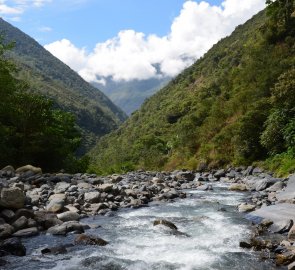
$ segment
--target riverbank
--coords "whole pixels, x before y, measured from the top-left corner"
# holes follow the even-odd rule
[[[74,233],[82,233],[92,229],[95,224],[88,224],[82,218],[97,215],[109,215],[112,211],[125,208],[139,208],[144,207],[151,203],[167,202],[187,196],[184,190],[196,190],[200,192],[212,191],[212,183],[219,181],[229,184],[229,190],[251,190],[251,196],[246,199],[246,203],[239,205],[239,211],[243,212],[255,210],[263,206],[280,204],[281,190],[288,186],[288,180],[275,178],[257,168],[239,168],[199,173],[187,171],[164,172],[160,173],[139,171],[121,175],[114,175],[107,177],[99,177],[95,175],[83,174],[43,174],[41,169],[28,166],[16,170],[11,167],[7,167],[1,170],[1,194],[0,203],[2,207],[1,215],[0,236],[3,240],[2,244],[3,255],[25,255],[25,248],[18,239],[44,233],[55,235],[66,235]],[[288,252],[293,254],[293,241],[282,242],[285,236],[279,235],[283,237],[281,242],[270,245],[260,245],[263,252],[269,249],[269,254],[275,252],[272,258],[278,263],[277,257]],[[13,250],[20,250],[11,254],[11,249],[3,250],[5,240],[7,246],[15,245]],[[252,240],[243,246],[259,249]],[[88,239],[85,244],[98,243],[97,240]],[[292,259],[289,253],[288,265]],[[288,203],[293,206],[292,198]],[[257,235],[251,239],[258,239]],[[287,264],[286,260],[281,264]],[[263,233],[267,232],[267,228]]]

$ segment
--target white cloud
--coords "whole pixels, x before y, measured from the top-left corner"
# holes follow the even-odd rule
[[[70,63],[70,67],[77,71],[82,70],[87,64],[87,58],[85,50],[76,48],[69,40],[65,39],[50,44],[50,49],[55,52],[55,56],[60,59],[66,63]],[[46,49],[48,49],[48,46],[45,46]]]
[[[8,5],[7,5],[5,0],[0,0],[0,14],[13,15],[21,14],[22,13],[22,9],[20,9],[20,8],[16,6],[17,7],[12,7]]]
[[[88,81],[98,81],[111,76],[116,81],[122,80],[145,79],[161,76],[174,76],[190,65],[198,58],[204,54],[210,47],[223,37],[231,33],[237,25],[243,23],[252,16],[265,7],[265,0],[249,0],[245,1],[237,0],[224,0],[221,6],[212,6],[205,1],[199,2],[190,0],[185,2],[179,15],[173,21],[169,35],[161,37],[154,35],[145,36],[145,34],[136,32],[132,30],[124,30],[119,32],[117,36],[102,43],[98,43],[92,52],[86,53],[84,48],[80,49],[66,39],[46,45],[45,48],[75,70]]]
[[[49,3],[53,0],[0,0],[0,17],[1,15],[6,16],[20,14],[24,13],[27,9],[34,7],[40,7],[46,4],[47,3]]]

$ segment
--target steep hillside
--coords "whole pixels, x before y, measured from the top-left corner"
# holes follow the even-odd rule
[[[295,56],[294,19],[287,21],[293,24],[287,29],[278,29],[277,25],[284,25],[274,20],[270,22],[265,12],[261,12],[245,24],[236,28],[232,35],[220,41],[198,61],[182,73],[156,94],[147,100],[140,109],[116,131],[104,137],[91,152],[92,162],[92,169],[101,172],[110,172],[138,168],[155,169],[196,168],[200,165],[206,164],[210,166],[223,166],[227,164],[242,164],[246,165],[258,160],[263,160],[271,155],[293,150],[291,140],[287,141],[287,137],[295,139],[295,115],[294,111],[295,105],[294,99],[285,98],[291,104],[289,114],[285,119],[285,133],[281,133],[284,129],[270,126],[273,121],[267,118],[276,110],[275,97],[280,85],[290,86],[295,80],[294,73]],[[283,146],[279,151],[274,152],[266,145],[270,136],[281,136]],[[288,90],[277,95],[288,97]],[[275,130],[275,134],[267,134],[267,129],[271,131]]]
[[[82,130],[84,137],[84,148],[83,153],[94,142],[97,136],[101,136],[115,129],[126,119],[126,115],[101,92],[82,79],[79,75],[47,51],[33,39],[8,23],[0,18],[0,32],[4,35],[7,42],[15,41],[15,46],[10,55],[19,67],[19,72],[15,75],[21,79],[29,82],[32,91],[43,94],[53,99],[58,107],[71,112],[76,116],[78,125]]]
[[[161,79],[138,80],[128,81],[124,81],[116,82],[110,79],[106,81],[106,84],[104,85],[93,83],[93,85],[97,87],[111,99],[112,101],[129,115],[139,108],[142,105],[146,98],[150,97],[167,84],[170,78],[163,78]]]

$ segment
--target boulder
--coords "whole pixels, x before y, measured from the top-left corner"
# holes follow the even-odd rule
[[[26,254],[26,249],[24,245],[22,243],[20,239],[16,238],[9,238],[11,239],[7,239],[0,243],[0,251],[4,252],[10,255],[19,256],[25,256]]]
[[[111,176],[111,179],[112,183],[119,183],[122,179],[123,181],[123,177],[119,175],[115,174]]]
[[[15,176],[15,169],[11,166],[9,165],[1,169],[0,174],[2,176],[6,177],[11,178]]]
[[[14,226],[15,231],[16,231],[26,228],[28,224],[28,220],[25,216],[21,216],[21,217],[17,219],[17,220],[12,223],[13,228]]]
[[[183,172],[179,172],[176,174],[176,178],[178,179],[182,179],[188,181],[193,181],[195,178],[195,174],[189,171],[185,171]]]
[[[79,214],[75,212],[68,211],[60,214],[57,214],[57,217],[58,219],[64,221],[62,222],[71,221],[78,221],[80,219],[80,215]]]
[[[15,213],[15,219],[17,219],[22,216],[23,216],[29,219],[30,218],[34,218],[34,216],[35,216],[33,211],[28,209],[22,208],[20,209],[18,209]]]
[[[135,190],[131,189],[125,189],[124,191],[126,195],[126,196],[130,196],[134,198],[137,198],[137,194]]]
[[[65,246],[57,246],[55,247],[45,248],[41,250],[41,254],[45,255],[46,254],[55,255],[62,254],[66,254],[67,252],[67,250]]]
[[[277,182],[271,186],[266,189],[266,191],[271,192],[276,192],[282,190],[282,189],[284,186],[283,182],[279,181]]]
[[[4,188],[1,190],[0,197],[0,206],[1,206],[5,208],[11,208],[16,209],[23,208],[24,206],[25,200],[25,196],[23,192],[20,188],[15,187],[13,188]]]
[[[280,229],[275,232],[281,234],[288,233],[290,231],[294,224],[293,220],[287,220],[284,224],[283,222],[280,228],[278,228]]]
[[[206,184],[204,185],[199,186],[198,185],[197,190],[206,191],[213,190],[213,189],[212,185],[208,184]]]
[[[99,186],[98,189],[103,192],[111,192],[113,188],[113,184],[103,184]]]
[[[239,245],[241,248],[245,248],[250,249],[252,246],[250,242],[244,241],[240,241]]]
[[[263,173],[263,169],[259,168],[260,167],[255,167],[252,172],[253,175],[258,175],[262,173]]]
[[[30,227],[32,228],[28,228],[20,230],[19,230],[12,235],[15,237],[29,237],[33,236],[38,235],[39,231],[38,231],[37,227]]]
[[[61,183],[57,183],[54,190],[55,193],[63,193],[67,191],[67,190],[70,186],[70,184],[65,182],[59,182]]]
[[[45,211],[39,211],[35,212],[35,219],[38,224],[46,229],[57,225],[61,225],[63,222],[57,218],[56,214],[47,212]]]
[[[2,210],[0,216],[4,218],[7,222],[11,221],[15,216],[15,213],[11,210],[7,209],[3,209],[5,210]]]
[[[253,211],[256,207],[256,205],[246,204],[242,203],[244,204],[239,205],[238,210],[240,212],[248,212]]]
[[[80,212],[79,209],[76,209],[78,208],[72,205],[66,205],[64,208],[69,211],[72,212],[79,213]]]
[[[33,173],[36,174],[42,174],[42,169],[38,167],[35,167],[31,165],[26,165],[21,167],[20,167],[16,169],[16,173],[18,174],[22,174],[28,172],[28,171]]]
[[[6,238],[10,237],[13,233],[14,232],[14,228],[10,225],[5,223],[5,224],[0,225],[0,239]]]
[[[177,226],[171,222],[163,219],[158,219],[160,220],[155,220],[153,223],[154,226],[159,225],[163,225],[173,230],[178,230]]]
[[[55,235],[65,235],[69,232],[75,231],[77,232],[84,233],[84,229],[83,225],[75,221],[69,221],[59,225],[57,225],[48,229],[47,232],[48,233]]]
[[[85,182],[81,182],[77,184],[79,190],[80,189],[86,189],[86,190],[91,188],[91,184]]]
[[[76,237],[74,242],[76,246],[77,245],[93,245],[104,246],[108,244],[108,242],[103,239],[99,237],[90,235],[81,234]]]
[[[65,201],[63,199],[59,199],[57,197],[56,199],[52,199],[49,203],[46,208],[47,211],[55,213],[60,212],[63,208],[65,204]]]
[[[287,265],[295,261],[295,252],[293,251],[286,251],[281,254],[277,254],[275,259],[276,263],[276,265],[280,266],[283,265]]]
[[[4,178],[0,178],[0,188],[6,187],[10,187],[9,186],[8,180]]]
[[[84,194],[84,198],[85,202],[92,203],[96,203],[100,202],[100,193],[96,191],[92,191],[94,192],[89,192]]]
[[[41,196],[36,194],[37,195],[33,195],[29,194],[28,196],[27,194],[27,199],[29,200],[31,205],[35,206],[39,206],[39,203]]]
[[[262,180],[258,180],[255,184],[255,190],[257,191],[261,191],[267,188],[268,184],[268,180],[266,179],[260,179]]]
[[[51,201],[55,199],[66,200],[66,196],[67,198],[66,194],[62,193],[56,193],[58,194],[54,194],[50,196],[48,200]]]
[[[280,192],[277,193],[277,197],[278,201],[283,202],[287,202],[295,199],[295,174],[293,174],[293,175],[289,177],[289,179],[287,183],[287,185],[284,191]]]
[[[255,223],[260,223],[262,219],[268,219],[273,221],[273,225],[270,228],[271,230],[276,232],[282,228],[282,226],[285,226],[287,222],[291,220],[295,220],[295,204],[281,203],[273,205],[272,205],[260,208],[260,209],[254,211],[249,214],[247,214],[246,218],[254,222]]]
[[[214,177],[218,179],[222,178],[220,177],[225,177],[226,173],[224,169],[222,169],[218,170],[215,174],[214,172]]]
[[[230,185],[228,189],[228,190],[235,191],[247,191],[247,186],[245,184],[235,183],[231,185]]]

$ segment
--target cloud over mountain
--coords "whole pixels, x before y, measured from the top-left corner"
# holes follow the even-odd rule
[[[149,35],[131,30],[123,30],[118,33],[117,36],[102,43],[97,43],[93,51],[88,52],[83,48],[78,48],[73,44],[69,40],[65,39],[45,45],[45,48],[75,70],[88,81],[102,82],[103,78],[111,77],[116,81],[124,80],[145,79],[155,78],[163,76],[174,76],[190,65],[207,51],[214,44],[223,37],[230,34],[236,26],[243,23],[265,7],[265,0],[249,0],[245,1],[237,0],[224,0],[220,6],[213,6],[204,1],[200,2],[189,0],[184,3],[179,16],[175,18],[171,26],[170,34],[160,37],[156,35]]]

